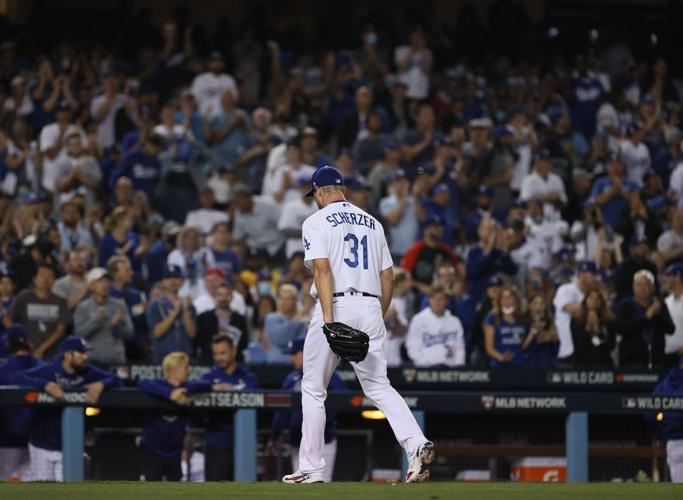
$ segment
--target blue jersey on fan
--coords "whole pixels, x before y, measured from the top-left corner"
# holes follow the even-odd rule
[[[27,444],[31,426],[31,420],[33,413],[33,408],[27,407],[0,407],[0,447],[25,447]],[[19,373],[39,366],[43,363],[38,359],[29,354],[24,355],[16,355],[9,358],[4,364],[0,365],[0,386],[5,385],[10,385],[10,381]]]

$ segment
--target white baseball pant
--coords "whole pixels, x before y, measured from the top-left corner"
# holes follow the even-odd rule
[[[335,439],[330,442],[325,444],[323,453],[325,464],[325,468],[323,476],[325,482],[331,482],[333,475],[336,458],[337,448],[337,440]],[[295,472],[299,470],[299,459],[300,447],[291,447],[291,456],[292,470]]]
[[[44,449],[35,446],[29,443],[29,447],[31,475],[31,480],[38,481],[63,481],[63,459],[62,452]]]
[[[30,461],[28,448],[0,448],[0,481],[12,480],[15,481],[25,481],[30,480]]]
[[[410,457],[427,441],[405,401],[391,385],[387,376],[387,364],[383,344],[386,332],[379,300],[373,297],[353,296],[333,298],[333,312],[335,320],[367,333],[370,338],[368,356],[361,362],[352,364],[365,395],[387,418],[397,440]],[[305,341],[303,376],[301,384],[303,419],[299,459],[300,471],[322,476],[325,470],[324,448],[325,410],[326,389],[332,374],[339,363],[338,357],[332,352],[322,331],[323,317],[319,302],[314,309]]]
[[[683,483],[683,440],[669,440],[667,443],[667,462],[669,467],[672,483]]]

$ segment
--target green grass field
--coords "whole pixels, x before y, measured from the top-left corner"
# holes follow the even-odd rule
[[[435,500],[455,498],[470,499],[548,499],[554,497],[565,499],[664,499],[683,498],[683,485],[630,483],[624,484],[613,484],[609,483],[576,485],[543,483],[496,483],[490,484],[428,483],[417,485],[387,485],[363,483],[341,483],[302,485],[287,485],[274,483],[155,483],[106,482],[87,482],[83,483],[0,483],[0,500],[40,499],[45,500],[89,500],[176,499],[189,500],[194,499],[247,498],[262,499],[281,498],[310,499],[379,500],[386,499]]]

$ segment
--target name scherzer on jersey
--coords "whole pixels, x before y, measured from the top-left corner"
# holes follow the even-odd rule
[[[390,268],[393,264],[382,225],[373,217],[347,201],[334,202],[310,216],[303,222],[302,231],[305,264],[310,270],[315,259],[325,258],[329,259],[334,281],[334,293],[352,291],[365,292],[379,297],[381,294],[380,271]],[[315,282],[311,288],[311,296],[318,299]]]

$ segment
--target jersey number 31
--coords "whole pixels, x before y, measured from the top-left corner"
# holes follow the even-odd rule
[[[350,268],[357,268],[359,264],[359,257],[358,253],[359,241],[355,234],[350,233],[345,236],[344,240],[345,242],[350,241],[350,251],[353,258],[345,258],[344,261]],[[360,245],[362,246],[363,269],[368,270],[368,259],[367,236],[366,234],[360,241]]]

